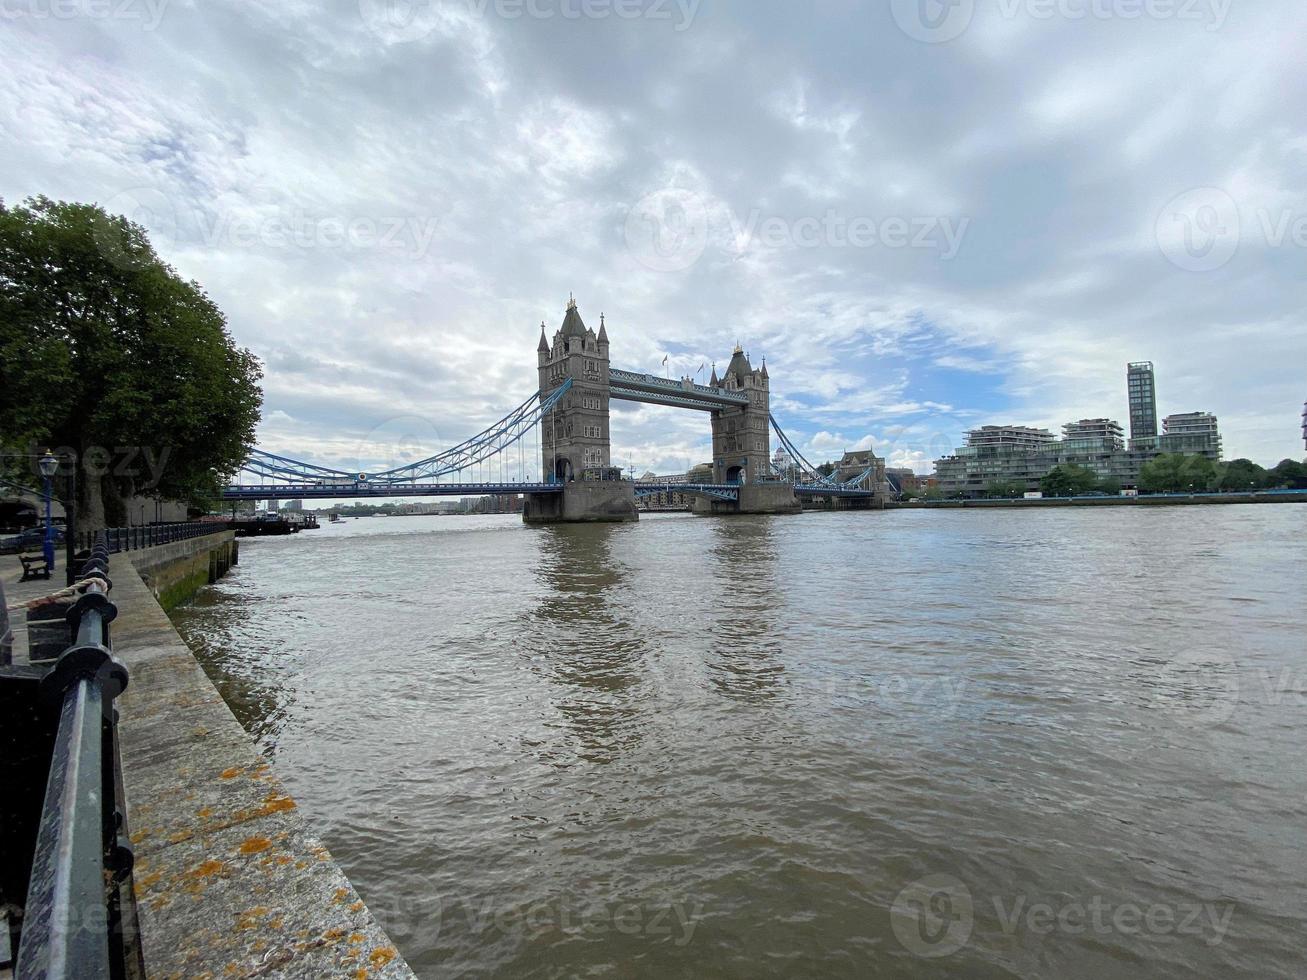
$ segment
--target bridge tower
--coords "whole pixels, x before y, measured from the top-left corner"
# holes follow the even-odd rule
[[[749,404],[724,408],[712,414],[712,427],[714,483],[751,484],[768,479],[770,474],[769,378],[765,363],[760,369],[754,369],[741,347],[737,345],[723,377],[718,381],[715,368],[710,382],[712,386],[747,394]]]
[[[602,315],[598,334],[584,324],[574,298],[569,299],[562,324],[549,343],[543,322],[537,353],[540,392],[544,397],[569,379],[573,385],[541,423],[541,472],[564,486],[561,494],[527,497],[523,519],[529,523],[638,520],[632,483],[622,480],[620,467],[612,467],[610,444],[610,376],[609,341]]]

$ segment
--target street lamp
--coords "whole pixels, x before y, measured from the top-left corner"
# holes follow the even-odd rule
[[[54,570],[54,532],[52,522],[52,480],[59,467],[59,460],[47,449],[38,461],[38,466],[43,479],[45,504],[45,531],[43,545],[43,555],[48,569]]]

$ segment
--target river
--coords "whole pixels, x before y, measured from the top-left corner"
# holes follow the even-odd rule
[[[648,515],[637,525],[525,528],[515,517],[365,518],[286,538],[243,541],[239,568],[174,615],[178,628],[416,972],[425,977],[506,976],[1302,977],[1307,956],[1307,754],[1307,506],[1258,506],[835,513],[757,519]]]

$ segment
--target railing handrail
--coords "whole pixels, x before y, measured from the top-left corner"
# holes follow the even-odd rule
[[[111,653],[109,627],[117,609],[108,597],[108,534],[99,532],[78,580],[82,593],[67,614],[74,640],[40,682],[41,697],[59,705],[60,714],[35,848],[14,975],[19,980],[70,978],[108,978],[123,975],[124,952],[118,887],[131,871],[132,853],[127,840],[125,805],[117,789],[120,782],[113,701],[127,685],[127,670]]]
[[[83,532],[78,535],[77,545],[91,542],[95,535],[103,534],[110,554],[147,548],[220,532],[226,529],[226,525],[220,522],[188,522],[162,523],[112,528],[90,534]]]

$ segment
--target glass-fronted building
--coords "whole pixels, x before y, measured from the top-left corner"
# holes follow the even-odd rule
[[[1094,470],[1101,479],[1116,480],[1124,488],[1137,486],[1143,465],[1163,453],[1198,454],[1219,462],[1221,455],[1221,442],[1216,417],[1206,412],[1167,417],[1171,429],[1162,435],[1131,442],[1129,449],[1123,447],[1123,429],[1113,420],[1082,420],[1063,425],[1064,439],[1040,439],[1033,448],[1013,442],[988,443],[984,438],[973,438],[979,433],[1022,428],[989,426],[969,434],[966,446],[935,462],[937,484],[944,496],[984,497],[992,484],[1014,484],[1024,491],[1039,491],[1042,478],[1058,465],[1078,465]]]
[[[1155,438],[1158,434],[1156,390],[1154,367],[1153,362],[1131,362],[1127,368],[1127,381],[1130,421],[1130,437],[1132,441]]]

